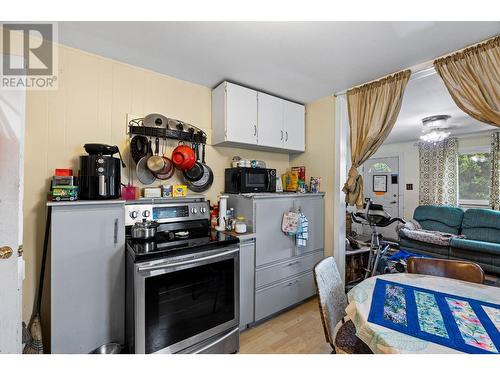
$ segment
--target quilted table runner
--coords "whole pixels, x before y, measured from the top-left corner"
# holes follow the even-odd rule
[[[500,350],[500,305],[444,293],[389,281],[377,278],[373,296],[368,321],[405,334],[452,348],[467,353],[483,353],[498,354]]]

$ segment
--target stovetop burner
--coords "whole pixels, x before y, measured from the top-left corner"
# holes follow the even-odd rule
[[[206,250],[213,247],[220,247],[239,242],[239,238],[211,229],[199,230],[187,231],[158,231],[154,239],[148,240],[140,240],[129,238],[127,240],[127,248],[133,257],[135,261],[140,261],[163,257],[176,256],[195,251]]]

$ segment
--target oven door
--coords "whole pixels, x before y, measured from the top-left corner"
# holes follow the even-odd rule
[[[239,248],[232,247],[196,253],[197,257],[183,258],[177,260],[165,259],[135,264],[134,296],[135,301],[135,353],[175,353],[238,326],[239,322]]]
[[[266,192],[270,191],[270,177],[267,169],[255,168],[247,168],[242,172],[241,179],[241,187],[242,193],[262,192]]]

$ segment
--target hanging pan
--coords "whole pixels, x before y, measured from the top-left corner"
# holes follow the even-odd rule
[[[140,182],[145,185],[149,185],[153,183],[156,179],[152,172],[147,168],[147,162],[149,158],[152,153],[151,146],[151,141],[149,141],[148,144],[148,150],[146,155],[140,159],[136,166],[136,171],[137,177]]]
[[[186,181],[189,189],[194,192],[203,192],[209,189],[213,182],[214,178],[213,172],[209,166],[205,162],[205,143],[202,146],[202,157],[203,175],[200,180],[196,181]]]
[[[134,159],[135,164],[137,164],[141,158],[147,155],[148,149],[148,139],[145,137],[141,135],[136,135],[131,139],[130,144],[130,151],[133,161]]]
[[[200,180],[203,176],[204,170],[202,162],[200,161],[199,154],[199,145],[195,143],[193,143],[193,150],[195,151],[196,157],[196,161],[194,165],[191,169],[186,170],[183,172],[184,176],[187,181],[195,182]]]
[[[166,144],[166,140],[164,137],[162,144],[162,157],[164,161],[164,168],[160,171],[158,173],[154,173],[155,177],[161,180],[167,180],[172,177],[175,171],[175,169],[171,160],[166,156],[165,155],[166,147],[165,142]]]

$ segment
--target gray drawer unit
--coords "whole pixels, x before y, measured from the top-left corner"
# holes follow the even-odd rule
[[[255,300],[255,320],[258,321],[310,297],[316,293],[312,271],[261,289],[256,291]]]
[[[255,285],[255,239],[240,242],[240,325],[240,329],[245,329],[250,324],[254,322],[254,307]]]
[[[260,288],[278,281],[284,279],[312,270],[315,264],[319,262],[324,257],[323,250],[321,250],[316,252],[307,254],[299,257],[292,258],[284,262],[281,262],[277,264],[269,265],[263,267],[256,270],[255,281],[255,287]]]

